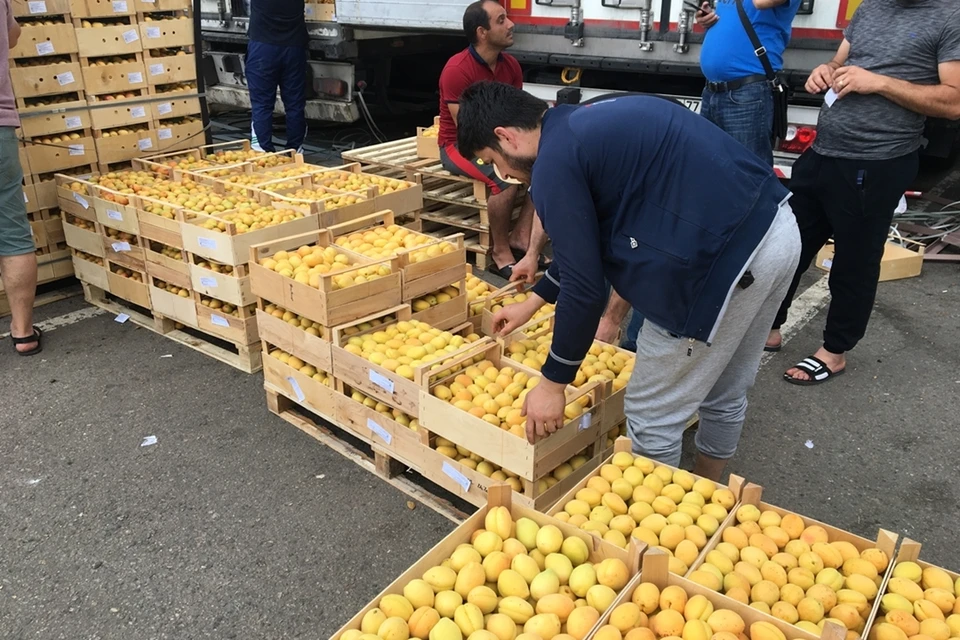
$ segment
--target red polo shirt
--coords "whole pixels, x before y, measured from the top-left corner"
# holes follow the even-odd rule
[[[439,83],[440,103],[439,107],[440,123],[438,138],[438,146],[445,147],[456,143],[457,133],[455,124],[448,108],[449,104],[458,102],[460,94],[469,86],[478,81],[489,80],[506,83],[521,89],[523,83],[521,67],[515,57],[501,52],[494,72],[487,64],[471,44],[466,49],[450,58],[442,71]]]

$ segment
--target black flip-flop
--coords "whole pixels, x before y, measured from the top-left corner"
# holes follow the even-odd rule
[[[782,351],[782,343],[777,345],[765,345],[763,349],[765,352],[776,353]]]
[[[794,366],[810,376],[810,380],[801,380],[784,373],[784,379],[786,382],[800,386],[811,386],[821,384],[844,373],[845,369],[834,372],[821,360],[813,356],[810,356]]]
[[[512,276],[513,270],[515,263],[503,266],[504,267],[498,267],[494,261],[491,261],[491,264],[487,267],[487,271],[504,279],[509,281]]]
[[[19,338],[11,336],[12,343],[17,354],[25,357],[35,355],[42,352],[42,345],[41,341],[42,335],[42,331],[34,325],[33,329],[34,331],[33,335],[25,337]],[[17,345],[29,344],[34,342],[38,343],[35,348],[25,351],[20,351],[16,349]]]

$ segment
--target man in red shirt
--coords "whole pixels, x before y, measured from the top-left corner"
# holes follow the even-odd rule
[[[510,222],[519,186],[504,181],[496,172],[493,165],[483,163],[479,158],[465,159],[456,149],[458,102],[460,95],[468,86],[483,80],[493,80],[522,88],[523,81],[521,68],[516,58],[503,52],[513,44],[513,23],[507,18],[505,9],[495,0],[477,0],[466,8],[463,18],[464,32],[470,44],[466,49],[450,58],[442,71],[439,83],[440,103],[439,107],[440,121],[438,140],[442,165],[453,174],[465,176],[484,182],[490,189],[490,196],[487,202],[493,246],[491,272],[508,279],[525,279],[532,282],[546,237],[534,213],[532,202],[527,195],[515,228],[510,233]]]

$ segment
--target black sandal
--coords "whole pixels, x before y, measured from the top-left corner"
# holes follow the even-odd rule
[[[834,372],[822,361],[814,356],[810,356],[794,366],[810,376],[810,380],[800,380],[784,372],[784,379],[789,383],[801,386],[811,386],[821,384],[844,373],[845,369]]]
[[[42,336],[42,331],[35,326],[33,328],[34,332],[31,336],[19,338],[11,336],[12,343],[17,354],[24,357],[39,354],[42,350],[41,340]],[[17,345],[29,344],[34,342],[38,343],[35,348],[25,351],[20,351],[16,349]]]
[[[548,268],[552,261],[547,259],[542,253],[538,257],[538,271],[543,271]],[[518,261],[522,260],[526,256],[526,252],[511,246],[511,251],[514,257]]]
[[[782,343],[775,345],[765,345],[763,349],[765,352],[776,353],[782,351]]]
[[[495,262],[491,260],[491,264],[487,267],[487,271],[504,279],[509,281],[512,276],[513,270],[515,263],[503,266],[504,267],[498,267]]]

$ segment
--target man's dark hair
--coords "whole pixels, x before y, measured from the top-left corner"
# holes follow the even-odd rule
[[[494,129],[498,127],[512,127],[527,131],[534,130],[540,125],[541,117],[548,107],[547,103],[524,91],[508,84],[489,81],[482,81],[473,84],[463,91],[459,99],[459,109],[457,117],[458,151],[465,157],[475,156],[478,151],[485,148],[501,151]]]
[[[497,0],[477,0],[469,5],[468,5],[463,15],[463,25],[464,33],[468,41],[472,45],[476,45],[478,41],[477,33],[477,29],[481,27],[488,30],[490,29],[490,18],[484,6],[485,2],[494,2]]]

